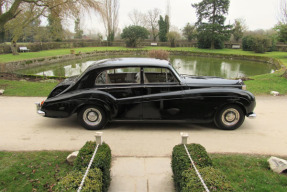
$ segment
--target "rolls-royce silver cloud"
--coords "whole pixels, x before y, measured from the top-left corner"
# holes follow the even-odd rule
[[[46,100],[40,103],[36,103],[37,107],[37,113],[45,117],[60,118],[68,117],[77,112],[78,121],[87,129],[94,130],[103,128],[108,122],[116,120],[159,121],[172,121],[177,120],[194,123],[207,123],[214,122],[218,128],[226,130],[233,130],[241,126],[245,119],[245,116],[252,118],[256,117],[254,110],[256,103],[253,94],[245,90],[247,88],[241,80],[231,80],[215,77],[185,75],[179,74],[168,61],[148,58],[119,58],[117,59],[107,59],[98,61],[91,65],[79,76],[67,78],[56,86],[49,95]]]

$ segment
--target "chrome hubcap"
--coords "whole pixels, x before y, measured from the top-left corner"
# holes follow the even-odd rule
[[[102,115],[100,111],[98,109],[94,108],[89,108],[85,110],[83,114],[83,119],[85,123],[91,126],[95,126],[99,124],[102,120]]]
[[[223,124],[225,124],[227,126],[232,126],[238,123],[240,118],[240,114],[237,110],[233,108],[228,108],[230,109],[226,109],[222,114],[222,120]]]
[[[96,121],[98,117],[98,116],[95,112],[91,111],[92,112],[89,112],[87,117],[89,121]]]

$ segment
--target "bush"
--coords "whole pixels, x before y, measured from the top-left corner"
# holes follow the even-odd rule
[[[182,178],[182,173],[186,170],[190,169],[191,167],[191,163],[189,158],[183,145],[181,144],[182,145],[178,145],[173,148],[171,165],[172,167],[173,175],[175,186],[178,191],[180,191],[180,185]],[[212,166],[212,162],[206,151],[204,147],[198,144],[188,144],[186,146],[197,168],[203,168],[208,166]]]
[[[249,35],[244,37],[243,36],[242,42],[242,46],[244,51],[253,51],[257,53],[264,53],[267,51],[272,51],[274,48],[275,40],[265,35]]]
[[[250,35],[246,36],[245,35],[242,39],[242,49],[245,51],[253,51],[253,48],[255,40],[254,36]]]
[[[254,46],[253,48],[256,53],[264,53],[271,50],[272,44],[271,39],[269,37],[261,35],[257,35],[259,36],[255,36],[255,41]]]
[[[226,178],[220,171],[215,169],[211,167],[206,167],[199,169],[199,171],[205,183],[210,191],[219,191],[221,192],[234,191],[230,184],[230,183]],[[185,170],[182,174],[182,179],[180,183],[180,191],[183,192],[191,192],[189,191],[196,192],[201,192],[206,190],[204,188],[194,169],[187,169],[189,170]]]
[[[179,33],[175,31],[169,31],[171,32],[167,33],[167,37],[170,42],[171,46],[172,47],[176,47],[176,41],[181,37]]]
[[[151,58],[161,59],[168,60],[169,58],[169,52],[164,50],[151,50],[148,52],[148,56]]]
[[[70,173],[65,177],[56,185],[55,190],[56,191],[76,191],[79,187],[81,183],[83,177],[85,173],[85,170],[81,171],[74,171]],[[85,180],[85,182],[82,189],[83,192],[86,191],[101,192],[102,190],[102,173],[100,169],[96,168],[92,169],[90,169],[88,174]]]
[[[91,168],[98,168],[102,171],[103,175],[103,180],[102,191],[105,192],[107,191],[110,184],[111,178],[110,178],[111,158],[111,150],[109,146],[107,144],[103,143],[103,144],[99,146],[98,150],[95,156],[95,158],[91,166]],[[74,168],[79,171],[80,170],[87,167],[96,147],[96,142],[89,141],[82,147],[74,163]]]

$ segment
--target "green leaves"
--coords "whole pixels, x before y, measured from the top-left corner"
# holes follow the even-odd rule
[[[228,13],[229,6],[230,2],[229,0],[203,0],[199,3],[191,5],[196,8],[196,12],[198,19],[197,23],[198,29],[197,28],[198,34],[198,48],[210,48],[212,49],[217,48],[223,48],[223,42],[229,39],[231,34],[231,30],[232,26],[230,25],[224,25],[225,19],[226,19],[224,15]]]
[[[135,25],[131,26],[124,28],[122,34],[121,33],[121,38],[126,40],[126,46],[128,47],[132,47],[134,48],[138,46],[141,42],[143,40],[148,38],[149,34],[148,30],[145,28],[140,26],[136,26]]]

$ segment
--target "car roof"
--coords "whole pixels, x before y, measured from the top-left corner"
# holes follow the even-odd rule
[[[116,66],[123,67],[129,67],[133,66],[138,67],[144,66],[155,67],[165,67],[169,66],[169,61],[165,60],[156,59],[152,58],[113,58],[111,59],[106,59],[97,61],[94,63],[89,67],[89,71],[92,70],[96,69],[101,68],[118,67]]]

